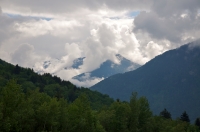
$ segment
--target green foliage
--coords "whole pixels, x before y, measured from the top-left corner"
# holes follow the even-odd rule
[[[57,77],[53,77],[49,74],[39,75],[35,73],[30,69],[24,69],[18,66],[13,66],[5,62],[0,60],[0,82],[0,132],[28,132],[42,131],[77,132],[150,132],[200,132],[199,127],[199,117],[196,121],[194,125],[189,124],[189,118],[186,112],[182,114],[180,119],[174,120],[167,118],[163,118],[167,112],[169,118],[169,112],[165,109],[161,112],[161,116],[152,116],[148,101],[145,97],[138,98],[137,93],[133,93],[130,99],[130,102],[122,102],[118,100],[115,102],[106,95],[103,95],[98,92],[83,88],[78,88],[69,82],[63,81]],[[19,72],[15,73],[16,68],[20,69]],[[16,78],[16,80],[10,78]]]
[[[98,114],[98,118],[100,122],[105,129],[106,131],[113,132],[133,132],[137,131],[141,132],[149,130],[148,129],[150,124],[150,120],[152,116],[152,114],[149,108],[149,106],[148,102],[145,97],[137,98],[137,93],[133,93],[131,99],[130,98],[130,103],[126,102],[121,102],[118,100],[112,104],[109,108],[102,109]]]
[[[105,105],[107,106],[111,105],[114,100],[109,97],[109,96],[101,94],[101,93],[89,90],[88,88],[78,88],[74,85],[71,82],[62,80],[59,77],[55,76],[50,75],[52,74],[47,73],[40,75],[36,73],[34,73],[33,69],[27,68],[23,68],[17,65],[15,66],[5,62],[5,61],[0,60],[0,89],[6,86],[7,82],[12,79],[16,80],[18,84],[20,84],[22,89],[24,93],[26,93],[31,90],[35,90],[35,89],[39,88],[39,92],[43,92],[48,94],[49,96],[59,98],[57,99],[63,98],[67,100],[69,101],[67,102],[72,102],[77,99],[80,95],[84,93],[88,96],[91,103],[92,109],[99,109],[103,106]]]
[[[16,80],[10,80],[5,87],[1,88],[0,95],[0,131],[10,132],[11,131],[25,132],[27,131],[31,132],[40,131],[55,131],[66,132],[64,131],[73,132],[138,132],[142,132],[146,131],[151,132],[199,132],[199,126],[191,125],[187,122],[181,120],[177,120],[167,119],[160,116],[152,116],[147,99],[143,97],[138,98],[137,93],[133,93],[129,103],[127,102],[120,102],[119,100],[113,103],[108,107],[103,107],[99,110],[92,110],[90,103],[89,97],[85,94],[80,95],[73,103],[69,103],[63,98],[50,97],[48,94],[39,92],[39,89],[29,90],[25,93],[22,90],[21,86],[17,84]]]
[[[133,131],[147,131],[148,129],[149,121],[152,115],[152,111],[151,113],[149,106],[148,101],[145,97],[142,97],[138,99],[137,97],[137,93],[133,93],[130,100],[131,113],[130,118],[130,130]]]
[[[198,129],[199,128],[193,125],[190,125],[186,122],[185,122],[178,120],[173,120],[164,118],[159,116],[156,116],[151,119],[151,130],[150,128],[149,132],[153,131],[151,132],[200,132]]]
[[[10,80],[7,85],[2,89],[1,94],[0,103],[2,107],[1,108],[1,113],[0,115],[2,115],[1,119],[0,123],[1,122],[0,127],[2,131],[20,131],[27,130],[31,128],[32,121],[31,117],[33,117],[34,112],[27,100],[23,92],[22,91],[21,86],[17,84],[15,80]]]
[[[69,105],[67,113],[67,127],[69,131],[74,132],[83,132],[81,131],[88,132],[94,132],[96,131],[97,123],[98,123],[96,118],[93,113],[91,108],[90,107],[89,101],[85,95],[81,95],[78,99],[76,99],[73,103]]]
[[[95,112],[91,109],[89,100],[88,100],[86,95],[82,95],[75,100],[74,102],[67,106],[67,101],[62,98],[58,99],[59,98],[54,98],[44,93],[40,93],[38,89],[34,90],[29,90],[25,95],[20,86],[13,79],[1,90],[0,103],[0,131],[66,131],[75,132],[79,131],[90,132],[103,132],[104,130],[95,116]]]

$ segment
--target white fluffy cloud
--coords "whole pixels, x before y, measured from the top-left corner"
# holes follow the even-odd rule
[[[199,38],[200,30],[200,0],[166,0],[160,1],[150,0],[146,1],[138,0],[101,0],[89,0],[61,1],[45,0],[40,2],[31,0],[2,0],[0,10],[0,58],[12,63],[27,67],[32,67],[37,71],[49,72],[57,75],[66,80],[70,80],[80,86],[90,86],[101,80],[97,78],[86,82],[77,82],[71,78],[81,73],[91,71],[99,67],[101,63],[109,59],[116,63],[119,63],[114,55],[119,54],[136,63],[143,64],[157,55],[162,53],[167,50],[175,48],[181,45]],[[70,68],[73,64],[74,60],[81,57],[86,57],[80,69],[74,69]],[[45,61],[50,63],[47,69],[43,67]]]

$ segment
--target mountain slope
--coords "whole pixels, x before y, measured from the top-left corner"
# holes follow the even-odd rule
[[[163,54],[156,57],[147,63],[143,66],[133,71],[122,74],[118,74],[110,77],[91,87],[92,90],[96,90],[102,93],[107,94],[114,98],[119,98],[122,100],[129,100],[131,93],[134,91],[138,92],[139,96],[146,96],[149,101],[151,108],[156,115],[166,107],[171,113],[173,117],[179,117],[182,111],[186,110],[193,121],[197,116],[200,116],[199,110],[200,108],[200,102],[199,98],[200,92],[200,47],[192,46],[196,43],[200,43],[199,41],[197,41],[176,49],[168,51]]]
[[[115,64],[115,63],[109,60],[108,60],[101,64],[101,66],[97,69],[93,71],[85,73],[83,73],[72,78],[75,79],[76,79],[80,81],[85,81],[89,79],[90,80],[94,78],[106,78],[113,75],[118,73],[122,73],[133,70],[134,70],[141,66],[140,65],[132,62],[129,60],[118,54],[116,56],[119,62],[120,62],[119,64]]]

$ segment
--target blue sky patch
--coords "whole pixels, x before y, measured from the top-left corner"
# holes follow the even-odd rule
[[[19,17],[29,18],[38,19],[36,20],[40,19],[48,21],[52,20],[53,18],[44,17],[34,16],[24,16],[17,14],[3,13],[6,15],[11,18],[21,18]]]
[[[134,11],[127,13],[127,16],[133,18],[139,15],[140,11]]]

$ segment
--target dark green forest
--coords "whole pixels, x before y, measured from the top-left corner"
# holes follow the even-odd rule
[[[68,132],[199,132],[200,122],[199,118],[196,119],[195,124],[191,123],[190,122],[189,116],[186,111],[180,111],[180,116],[173,120],[170,113],[167,109],[163,108],[159,115],[156,116],[152,114],[148,101],[145,97],[138,97],[136,93],[132,93],[129,102],[123,102],[118,99],[115,101],[108,96],[95,91],[92,91],[86,88],[79,88],[68,81],[61,80],[60,78],[47,74],[39,75],[33,72],[33,70],[28,68],[23,68],[17,65],[15,66],[0,60],[0,131],[5,132],[33,132],[37,131]]]
[[[72,84],[71,82],[62,80],[59,77],[55,76],[50,75],[52,74],[47,73],[40,75],[34,72],[32,69],[28,68],[23,68],[17,65],[15,66],[6,62],[2,60],[0,60],[0,86],[1,88],[5,86],[8,82],[8,81],[13,79],[16,80],[17,84],[20,84],[23,92],[26,93],[31,90],[39,89],[38,90],[39,92],[44,93],[45,93],[51,97],[55,97],[59,99],[63,98],[69,102],[73,102],[78,96],[84,93],[88,96],[90,102],[93,109],[100,109],[103,105],[109,106],[114,100],[109,97],[108,95],[104,95],[98,92],[89,90],[88,88],[79,88]]]

